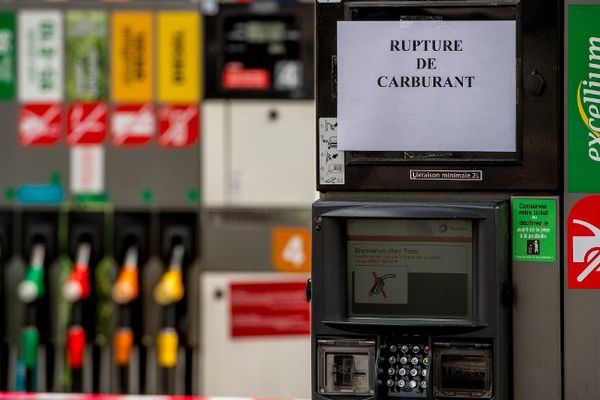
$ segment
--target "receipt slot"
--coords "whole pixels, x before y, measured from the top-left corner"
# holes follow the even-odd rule
[[[400,399],[487,399],[506,400],[511,398],[510,340],[512,297],[508,252],[509,207],[507,202],[348,202],[318,201],[313,207],[313,240],[312,305],[313,399],[357,398]]]

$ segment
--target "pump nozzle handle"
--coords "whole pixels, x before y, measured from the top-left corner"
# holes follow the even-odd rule
[[[183,245],[180,244],[173,247],[169,268],[162,275],[154,291],[154,298],[157,303],[164,306],[174,304],[182,299],[185,291],[183,281],[182,265],[185,251]]]
[[[63,295],[66,300],[70,302],[74,302],[82,300],[88,297],[91,291],[91,286],[89,274],[89,265],[91,250],[91,244],[83,242],[79,244],[77,251],[76,260],[69,277],[63,288]]]
[[[17,290],[19,298],[25,303],[31,303],[43,296],[45,292],[44,275],[43,265],[45,256],[45,245],[42,243],[36,243],[32,249],[30,263],[27,269],[24,280],[20,282]]]
[[[126,304],[136,299],[139,295],[138,272],[138,250],[136,246],[132,246],[128,248],[123,266],[112,289],[112,299],[118,304]]]

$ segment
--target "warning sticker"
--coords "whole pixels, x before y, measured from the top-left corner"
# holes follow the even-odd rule
[[[12,13],[0,12],[0,100],[9,100],[15,98],[15,85],[16,75],[15,70],[16,66],[15,55],[15,15]]]
[[[319,118],[319,172],[320,184],[343,185],[345,182],[345,169],[344,152],[337,149],[337,118]]]
[[[600,289],[600,214],[598,211],[600,208],[600,196],[596,195],[583,198],[573,206],[569,214],[567,223],[568,259],[568,289]]]
[[[106,136],[107,128],[107,118],[108,106],[104,103],[72,103],[68,110],[67,121],[67,144],[71,146],[75,145],[92,144],[102,144]]]
[[[138,146],[148,144],[156,133],[156,120],[152,104],[145,105],[125,105],[117,106],[111,116],[111,135],[113,145],[119,147]]]
[[[83,194],[95,194],[104,192],[104,150],[103,146],[76,146],[71,149],[70,154],[70,188],[72,193]]]
[[[66,82],[67,96],[68,100],[95,101],[105,99],[107,95],[107,54],[108,16],[106,12],[100,11],[67,11],[66,16]]]
[[[161,147],[187,147],[193,144],[198,140],[199,132],[199,121],[198,104],[184,106],[176,105],[162,106],[159,111],[159,135],[158,142]]]
[[[173,12],[169,11],[158,13],[158,67],[159,71],[158,82],[158,101],[165,103],[198,103],[200,96],[200,63],[200,50],[199,45],[202,41],[200,34],[200,20],[197,12]]]
[[[112,14],[112,97],[115,102],[128,103],[146,103],[153,101],[153,38],[152,33],[153,21],[152,14],[148,12],[135,12],[116,12]]]
[[[556,261],[556,199],[512,198],[512,237],[513,261],[518,262],[543,262],[550,263]]]
[[[62,14],[58,11],[29,10],[20,12],[18,19],[18,54],[19,64],[18,74],[19,90],[19,100],[23,102],[52,102],[61,100],[63,92],[63,45]]]
[[[306,300],[306,282],[263,282],[259,283],[234,283],[230,284],[231,320],[231,336],[235,338],[245,337],[268,336],[304,335],[310,334],[310,315],[309,304]]]
[[[46,146],[56,144],[60,138],[61,128],[61,113],[62,111],[61,104],[50,103],[52,104],[27,104],[22,106],[20,110],[18,126],[20,144],[24,146]]]
[[[283,272],[310,272],[311,264],[311,232],[309,228],[277,227],[272,230],[271,237],[271,241],[272,263],[276,270]]]

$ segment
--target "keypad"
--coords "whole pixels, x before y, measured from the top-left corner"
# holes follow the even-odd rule
[[[379,367],[380,371],[385,371],[385,375],[383,381],[389,397],[426,397],[429,380],[430,348],[427,343],[418,342],[417,340],[391,340],[386,344],[382,344],[380,350],[380,363]]]

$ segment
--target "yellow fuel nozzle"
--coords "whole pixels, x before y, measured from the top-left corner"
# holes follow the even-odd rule
[[[181,244],[174,247],[169,267],[163,274],[154,290],[154,298],[157,303],[164,306],[175,304],[183,298],[185,289],[184,290],[183,280],[182,265],[184,252],[184,248]]]
[[[128,248],[123,266],[112,289],[112,299],[118,304],[125,304],[137,299],[139,294],[138,273],[138,252],[137,247],[133,246]]]
[[[159,332],[157,339],[157,357],[158,365],[163,368],[172,368],[176,366],[177,362],[178,336],[176,330],[173,328],[165,328]]]

